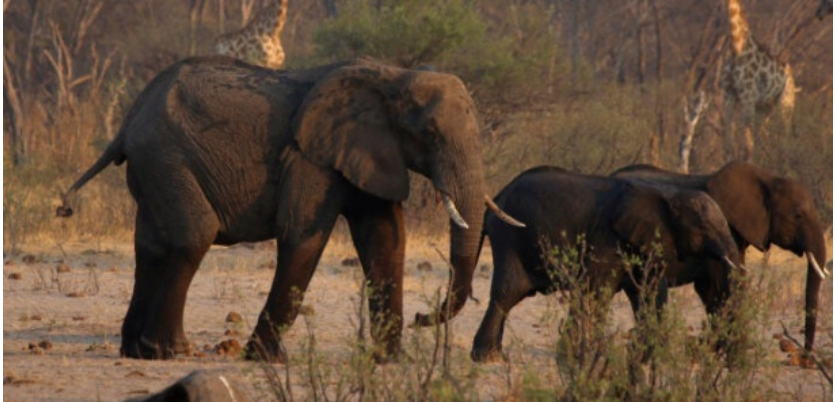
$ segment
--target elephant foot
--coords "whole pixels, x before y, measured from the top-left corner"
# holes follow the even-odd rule
[[[273,364],[286,364],[288,360],[285,348],[280,340],[263,342],[257,339],[251,339],[247,344],[244,350],[244,356],[247,360],[267,362]]]
[[[508,357],[499,349],[489,348],[474,348],[471,352],[471,358],[474,362],[481,363],[485,363],[504,362],[508,361]]]
[[[164,343],[151,341],[144,337],[139,337],[139,340],[123,340],[120,350],[120,356],[130,358],[152,360],[165,360],[174,358],[178,354],[182,354],[186,355],[190,354],[193,348],[191,344],[185,339],[178,340],[167,345]]]

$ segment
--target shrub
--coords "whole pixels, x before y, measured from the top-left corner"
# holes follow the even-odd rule
[[[484,24],[474,10],[460,0],[387,0],[373,3],[369,0],[349,0],[345,5],[338,17],[328,22],[314,34],[314,41],[318,46],[317,54],[324,59],[341,59],[360,56],[369,56],[393,61],[404,67],[414,67],[423,63],[442,62],[455,50],[483,34]]]

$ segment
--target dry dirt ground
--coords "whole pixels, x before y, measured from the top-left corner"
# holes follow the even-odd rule
[[[107,244],[97,247],[86,244],[63,244],[63,252],[56,247],[27,247],[25,254],[5,257],[3,273],[3,399],[9,401],[118,401],[158,391],[197,368],[218,369],[242,386],[256,400],[271,398],[262,367],[233,356],[221,356],[212,351],[171,361],[143,361],[119,358],[120,326],[130,298],[133,281],[133,256],[131,244]],[[234,338],[244,343],[266,298],[273,273],[274,254],[271,248],[257,245],[253,247],[212,248],[190,288],[185,315],[185,330],[191,341],[200,348]],[[784,291],[776,292],[768,323],[761,333],[769,352],[763,364],[763,389],[768,389],[769,400],[830,400],[832,389],[816,370],[785,366],[786,354],[780,351],[771,334],[781,332],[779,321],[785,321],[797,339],[802,339],[799,307],[805,279],[805,262],[786,252],[772,252],[769,271],[784,283]],[[347,357],[356,328],[361,268],[342,265],[344,259],[354,257],[352,249],[343,242],[330,242],[304,300],[316,339],[317,350],[336,359]],[[553,348],[555,336],[554,326],[542,324],[548,314],[565,315],[556,296],[538,296],[522,302],[511,314],[504,348],[517,363],[507,375],[507,365],[498,362],[480,366],[475,376],[479,400],[497,400],[508,394],[508,377],[517,382],[521,367],[554,371],[547,352]],[[407,253],[404,314],[408,321],[417,312],[428,312],[430,301],[447,280],[446,266],[429,241],[411,240]],[[453,355],[464,362],[487,304],[491,265],[489,249],[485,249],[474,283],[474,295],[481,303],[470,302],[452,323],[451,342]],[[832,279],[825,283],[818,347],[832,357]],[[673,291],[676,302],[694,328],[699,328],[704,317],[699,301],[689,287]],[[298,356],[306,345],[307,329],[301,316],[285,339],[290,354]],[[625,332],[633,323],[626,299],[619,295],[612,306],[613,327]],[[241,323],[226,323],[228,312],[238,312],[243,319]],[[748,267],[756,266],[763,256],[751,252]],[[415,329],[405,329],[404,339],[415,339]],[[70,272],[56,272],[62,261]],[[439,242],[439,249],[446,250],[446,243]]]

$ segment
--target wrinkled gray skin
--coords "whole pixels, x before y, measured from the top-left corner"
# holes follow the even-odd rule
[[[127,162],[127,181],[138,208],[135,237],[136,275],[132,299],[122,327],[121,355],[137,358],[169,358],[190,348],[183,330],[183,309],[190,283],[210,245],[278,239],[278,262],[270,293],[247,347],[247,357],[286,363],[287,359],[278,330],[292,324],[305,291],[339,214],[345,217],[373,295],[369,301],[374,339],[381,344],[380,361],[397,356],[402,328],[402,283],[405,237],[401,203],[409,196],[409,170],[429,178],[438,192],[451,198],[469,229],[451,225],[450,259],[455,269],[451,293],[453,315],[462,308],[469,293],[481,229],[485,194],[476,108],[463,83],[454,76],[436,72],[404,70],[361,60],[306,70],[278,71],[251,66],[230,58],[212,57],[181,60],[158,75],[137,98],[116,137],[100,158],[71,188],[57,214],[68,217],[73,211],[67,203],[73,193],[111,163]],[[418,317],[422,323],[435,322],[436,315]]]
[[[793,179],[776,176],[757,166],[746,162],[731,162],[713,174],[707,175],[683,175],[667,171],[648,165],[626,166],[611,175],[622,178],[635,178],[681,188],[705,191],[716,201],[727,219],[743,259],[748,246],[752,246],[761,251],[767,251],[772,243],[807,259],[807,278],[805,298],[805,348],[808,352],[813,349],[821,287],[823,279],[816,272],[809,257],[813,257],[821,268],[826,264],[826,248],[823,225],[820,220],[810,192],[804,185]]]
[[[737,266],[740,258],[726,222],[716,204],[703,192],[672,189],[663,191],[617,179],[569,173],[557,168],[544,166],[526,171],[518,176],[495,197],[495,201],[504,211],[527,224],[527,228],[517,228],[500,221],[490,212],[485,215],[484,230],[492,245],[494,268],[489,306],[475,338],[471,356],[476,362],[501,359],[501,345],[505,320],[513,307],[526,297],[559,289],[561,284],[553,282],[547,272],[548,263],[543,258],[542,244],[557,246],[562,250],[575,248],[577,236],[583,236],[590,250],[583,261],[591,281],[590,288],[598,291],[607,287],[613,294],[623,289],[629,297],[636,315],[641,304],[660,309],[666,299],[666,280],[684,275],[704,283],[712,296],[710,300],[718,308],[728,298],[730,265],[714,271],[688,269],[679,260],[689,258],[719,262],[727,258]],[[667,267],[655,301],[641,302],[638,288],[630,276],[618,250],[636,254],[646,259],[650,248],[659,242],[662,247],[663,262]],[[637,277],[651,273],[638,271]]]

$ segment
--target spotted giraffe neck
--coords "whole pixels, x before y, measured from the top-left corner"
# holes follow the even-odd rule
[[[744,17],[742,8],[739,0],[728,0],[728,11],[731,34],[732,46],[735,54],[740,55],[749,51],[753,51],[756,46],[751,35],[748,23]]]
[[[288,0],[273,0],[262,8],[261,15],[252,19],[245,29],[252,29],[261,35],[275,37],[280,36],[286,21]]]

